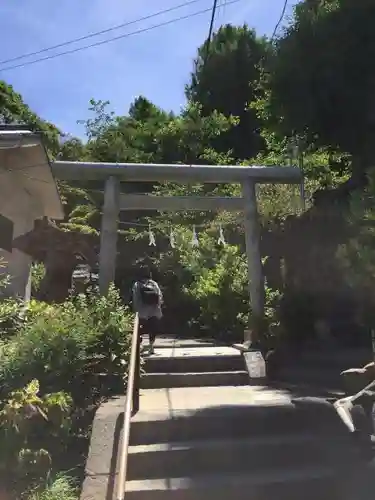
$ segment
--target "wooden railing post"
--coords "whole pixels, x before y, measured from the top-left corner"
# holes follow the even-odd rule
[[[132,413],[133,417],[139,410],[140,400],[140,391],[141,369],[141,348],[140,337],[138,334],[136,349],[136,361],[135,365],[134,386],[133,390]]]
[[[134,320],[128,373],[126,394],[125,398],[123,430],[122,435],[122,440],[119,458],[120,461],[119,466],[116,500],[124,500],[126,486],[128,459],[131,417],[135,410],[134,406],[134,398],[137,393],[136,388],[136,376],[137,364],[140,369],[140,361],[139,357],[140,353],[139,330],[139,318],[137,313]]]

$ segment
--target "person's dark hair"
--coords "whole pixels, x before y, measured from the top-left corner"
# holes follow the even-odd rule
[[[138,271],[138,279],[141,280],[150,279],[152,278],[152,274],[150,269],[146,266],[141,266]]]

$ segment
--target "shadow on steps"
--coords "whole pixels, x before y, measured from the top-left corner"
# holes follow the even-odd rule
[[[174,499],[197,500],[212,498],[223,500],[235,496],[239,500],[269,500],[275,498],[279,500],[315,500],[319,498],[330,500],[366,500],[373,497],[375,489],[374,476],[368,473],[369,466],[361,456],[360,451],[330,404],[321,400],[312,398],[303,400],[295,400],[289,405],[230,405],[214,406],[193,411],[172,410],[166,418],[134,419],[131,431],[131,447],[146,447],[142,451],[129,456],[127,500],[170,500]],[[95,467],[95,462],[89,459],[86,471],[86,480],[81,499],[110,500],[114,498],[119,446],[123,422],[122,405],[113,406],[118,415],[111,419],[113,430],[109,462],[106,470],[104,454],[99,457],[101,467]],[[94,487],[102,481],[106,489],[105,494]],[[103,425],[109,425],[103,418]]]

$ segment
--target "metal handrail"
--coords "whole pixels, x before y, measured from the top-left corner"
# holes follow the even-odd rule
[[[139,324],[139,317],[136,313],[133,328],[131,348],[130,361],[128,373],[127,388],[125,400],[124,413],[123,429],[122,444],[120,456],[120,464],[116,500],[123,500],[125,493],[128,458],[129,439],[130,435],[130,427],[132,412],[137,411],[139,404],[139,388],[137,385],[140,367],[140,359]]]

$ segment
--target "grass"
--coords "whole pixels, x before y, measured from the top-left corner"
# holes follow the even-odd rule
[[[78,491],[74,484],[73,480],[71,478],[64,476],[58,476],[45,490],[41,491],[34,492],[26,498],[29,500],[78,500]]]

